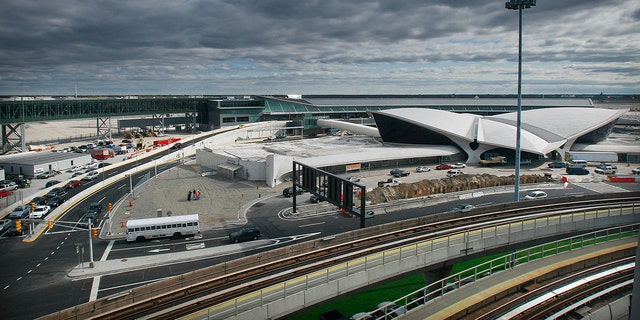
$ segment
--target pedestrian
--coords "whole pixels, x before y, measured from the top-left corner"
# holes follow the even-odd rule
[[[196,200],[199,200],[200,198],[200,191],[198,190],[197,189],[195,194],[196,196]]]
[[[190,203],[191,200],[192,192],[190,189],[188,193],[187,199]]]

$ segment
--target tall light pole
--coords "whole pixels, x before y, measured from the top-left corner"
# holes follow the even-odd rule
[[[530,8],[536,5],[536,0],[511,0],[505,3],[506,9],[514,10],[518,10],[519,14],[519,39],[518,62],[517,109],[517,132],[516,143],[515,166],[516,171],[515,174],[515,201],[519,202],[520,180],[520,166],[521,144],[521,124],[522,102],[521,77],[522,71],[522,9]]]

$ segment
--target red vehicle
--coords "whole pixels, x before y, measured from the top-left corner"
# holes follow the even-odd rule
[[[450,164],[441,164],[435,167],[436,170],[444,170],[453,169],[454,167]]]
[[[99,160],[103,160],[115,157],[115,152],[111,149],[92,149],[94,150],[90,150],[90,153],[93,158]]]
[[[73,188],[81,185],[81,181],[79,180],[71,180],[64,186],[68,189],[72,189]]]
[[[14,192],[11,190],[0,190],[0,198],[6,197],[12,194]]]

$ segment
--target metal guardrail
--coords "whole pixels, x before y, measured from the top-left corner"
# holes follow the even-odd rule
[[[575,212],[565,212],[542,215],[533,215],[527,218],[520,218],[515,221],[502,222],[488,226],[484,226],[474,229],[464,228],[452,234],[435,237],[408,245],[404,245],[333,265],[330,267],[284,281],[205,309],[190,315],[190,319],[198,318],[215,319],[236,317],[242,314],[273,303],[287,299],[295,299],[297,295],[312,288],[327,287],[344,290],[336,287],[338,282],[347,278],[363,280],[367,279],[363,272],[368,272],[390,264],[398,265],[404,260],[409,259],[431,261],[427,257],[458,248],[468,246],[468,242],[509,237],[512,232],[526,233],[535,237],[535,231],[541,228],[554,227],[563,223],[576,222],[584,222],[597,219],[619,217],[625,215],[631,215],[640,213],[640,209],[637,205],[622,208],[597,210],[579,210]],[[541,253],[533,252],[524,258],[518,257],[518,261],[525,261]],[[452,282],[459,285],[463,282],[464,278]],[[501,265],[512,263],[513,260],[505,260]],[[412,295],[397,300],[409,304],[403,300]],[[497,266],[492,266],[491,270],[497,270]],[[268,316],[277,316],[272,313]],[[479,277],[479,272],[474,278]]]
[[[433,283],[393,301],[397,305],[403,306],[409,312],[415,308],[447,294],[454,290],[483,278],[489,277],[496,273],[511,269],[518,265],[525,264],[537,260],[566,252],[607,242],[632,237],[637,237],[640,232],[640,224],[631,225],[605,229],[562,239],[524,249],[517,250],[509,254],[491,260],[449,276]],[[385,313],[382,309],[372,310],[371,313]]]

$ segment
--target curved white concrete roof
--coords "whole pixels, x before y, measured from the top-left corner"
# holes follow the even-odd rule
[[[317,124],[322,127],[329,128],[337,128],[343,130],[347,130],[357,134],[362,134],[374,137],[380,137],[379,132],[377,128],[364,125],[356,124],[343,121],[326,119],[318,119]]]
[[[568,139],[580,136],[617,119],[629,110],[627,109],[618,109],[614,110],[610,109],[588,108],[568,108],[551,108],[528,110],[522,112],[522,117],[523,129],[525,125],[534,127],[533,131],[542,133],[546,131],[555,133],[559,136]],[[517,113],[509,113],[485,117],[499,121],[503,121],[516,127]]]
[[[417,108],[403,108],[370,112],[381,114],[437,132],[454,139],[470,142],[477,140],[478,143],[489,146],[515,149],[517,128],[516,126],[517,116],[516,112],[492,116],[482,116],[471,114],[460,114],[447,111]],[[544,155],[562,146],[569,139],[578,137],[617,119],[628,110],[616,110],[589,108],[546,108],[542,109],[527,110],[522,112],[521,149],[527,152]]]

